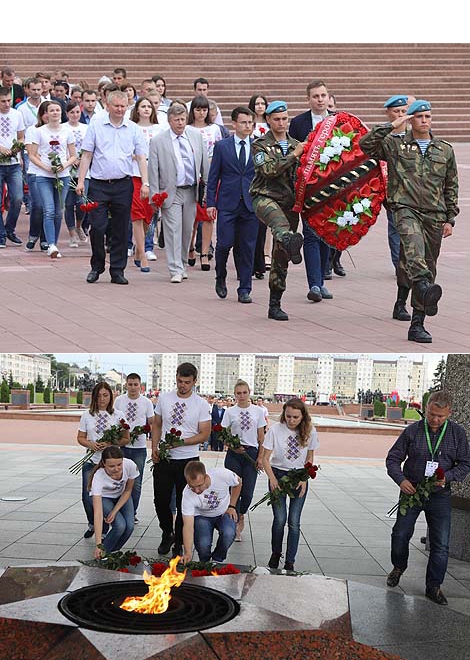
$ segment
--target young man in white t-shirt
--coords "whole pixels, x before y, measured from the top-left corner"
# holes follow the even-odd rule
[[[146,397],[141,394],[141,378],[139,374],[135,373],[131,373],[127,375],[126,382],[127,392],[118,396],[114,402],[115,408],[123,412],[130,427],[131,432],[137,426],[152,425],[154,420],[154,410],[152,402]],[[132,493],[132,498],[134,506],[135,518],[135,522],[138,522],[137,515],[137,511],[141,494],[143,476],[147,455],[147,436],[143,432],[132,444],[132,442],[123,448],[124,456],[134,461],[139,471],[139,475],[135,481]]]
[[[161,543],[158,548],[158,554],[167,554],[173,545],[173,557],[181,555],[183,542],[183,522],[181,510],[182,493],[186,485],[184,470],[187,463],[193,460],[199,460],[199,445],[204,443],[209,437],[211,428],[211,418],[207,401],[193,391],[197,378],[197,368],[190,363],[183,363],[178,366],[176,374],[176,391],[160,394],[155,409],[155,416],[152,431],[152,457],[154,464],[153,474],[154,484],[154,503],[160,527],[163,533]],[[172,428],[180,431],[184,444],[171,450],[169,461],[159,459],[159,443]],[[173,517],[170,506],[173,487],[176,487],[176,503],[177,511],[174,532],[173,529]]]
[[[233,472],[224,468],[212,468],[207,471],[203,463],[199,461],[191,461],[186,466],[184,472],[188,484],[183,491],[182,502],[184,551],[183,558],[183,563],[190,562],[192,555],[193,541],[200,561],[205,562],[211,560],[220,564],[226,559],[227,553],[235,538],[238,515],[236,509],[236,505],[241,489],[241,479]],[[218,542],[212,552],[212,545],[214,528],[219,532]]]

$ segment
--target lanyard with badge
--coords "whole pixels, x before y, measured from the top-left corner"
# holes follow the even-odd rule
[[[438,449],[445,434],[448,422],[447,419],[444,424],[440,434],[433,449],[430,438],[427,419],[425,419],[424,423],[426,439],[428,448],[431,455],[431,461],[428,460],[426,463],[425,474],[426,477],[432,477],[434,474],[439,464],[434,459]]]

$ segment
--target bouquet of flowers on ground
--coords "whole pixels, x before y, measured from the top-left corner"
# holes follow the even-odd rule
[[[306,481],[310,478],[314,479],[316,477],[319,466],[306,462],[303,468],[289,470],[286,475],[285,475],[278,480],[278,486],[273,490],[266,493],[260,500],[250,507],[251,512],[261,504],[265,502],[269,505],[271,505],[278,500],[281,495],[287,495],[293,499],[296,495],[296,491],[302,481]]]
[[[192,577],[215,576],[235,574],[239,574],[243,571],[232,564],[226,564],[224,567],[211,561],[206,562],[190,561],[184,567],[181,565],[176,566],[178,571],[189,570]],[[167,570],[169,566],[167,562],[155,561],[148,559],[146,561],[150,564],[153,576],[160,577]]]
[[[127,566],[136,566],[142,562],[142,557],[138,556],[136,551],[120,551],[107,552],[103,544],[97,546],[101,551],[101,559],[88,561],[86,560],[79,560],[82,564],[90,566],[98,566],[101,568],[123,572],[130,572]]]
[[[10,155],[4,154],[0,154],[0,164],[5,163],[9,163],[11,158],[16,158],[17,154],[23,151],[25,147],[24,143],[14,139],[10,148]]]
[[[180,436],[182,435],[181,431],[176,429],[173,426],[165,435],[164,440],[160,441],[159,446],[158,456],[160,461],[164,460],[169,462],[171,457],[170,450],[176,447],[184,445],[184,439]],[[153,463],[153,459],[149,459],[146,463]]]
[[[388,517],[392,515],[399,509],[401,515],[405,515],[408,509],[414,506],[422,506],[426,501],[434,490],[438,481],[442,481],[445,477],[445,473],[442,467],[438,467],[432,477],[426,477],[415,486],[416,490],[415,494],[407,494],[400,491],[399,501],[387,513]]]
[[[124,419],[120,419],[119,424],[113,425],[105,430],[98,442],[102,443],[106,443],[114,445],[118,445],[124,431],[129,430],[130,427]],[[90,461],[96,450],[89,449],[86,453],[84,457],[68,468],[72,474],[77,474],[81,472],[84,464]]]
[[[231,433],[230,427],[224,427],[220,424],[215,424],[217,425],[213,425],[212,429],[217,435],[217,439],[222,441],[229,449],[236,450],[242,448],[240,437]],[[256,469],[256,461],[252,459],[246,451],[242,454]]]
[[[144,434],[149,434],[151,431],[151,427],[148,423],[144,425],[138,425],[133,428],[130,432],[130,444],[134,444],[135,442],[141,434],[146,433]]]

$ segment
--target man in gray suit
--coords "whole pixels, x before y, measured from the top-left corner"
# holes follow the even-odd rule
[[[196,202],[202,182],[207,183],[209,164],[201,133],[196,129],[187,125],[187,110],[181,103],[170,106],[167,113],[169,129],[159,133],[150,141],[148,169],[150,188],[150,200],[157,193],[165,192],[168,196],[163,203],[161,211],[167,261],[171,283],[181,283],[183,279],[187,279],[187,271],[188,255],[193,227],[196,215]]]

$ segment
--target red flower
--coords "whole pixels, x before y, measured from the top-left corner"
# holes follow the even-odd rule
[[[214,432],[221,432],[223,429],[222,425],[220,424],[214,424],[212,428]]]
[[[262,135],[265,134],[266,130],[264,127],[259,127],[259,129],[258,129],[260,134]]]
[[[128,573],[130,572],[128,568],[120,568],[116,570],[119,572]]]
[[[210,576],[210,573],[205,569],[197,570],[199,569],[193,569],[192,572],[192,576],[195,577],[206,576]]]
[[[141,557],[137,555],[132,555],[129,560],[129,564],[132,566],[136,566],[138,564],[142,562]]]
[[[439,466],[438,467],[436,470],[435,475],[438,481],[442,481],[445,477],[445,473],[443,468]]]
[[[152,574],[157,577],[160,577],[163,573],[168,567],[165,563],[161,562],[157,562],[152,565]]]
[[[309,470],[308,468],[308,473],[309,477],[313,479],[316,478],[317,475],[317,471],[312,468],[310,468]]]
[[[126,423],[124,419],[120,419],[120,424],[122,428],[126,430],[130,429],[130,428],[129,424]]]
[[[151,426],[149,424],[145,424],[143,427],[143,432],[146,433],[150,433],[151,429]]]
[[[173,427],[172,427],[169,432],[174,435],[175,433],[176,435],[176,429]]]
[[[18,103],[22,102],[23,99],[22,98],[19,98],[15,99],[14,105],[18,104]]]
[[[159,208],[163,205],[164,201],[168,198],[168,194],[165,192],[161,192],[163,193],[156,193],[152,198],[152,202],[154,203],[155,207]]]

